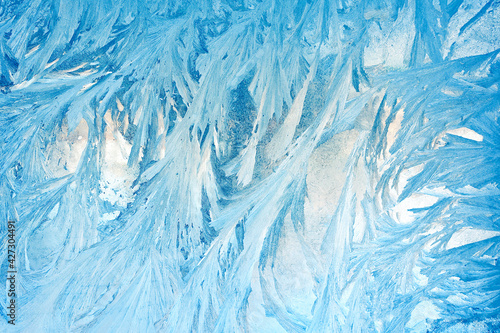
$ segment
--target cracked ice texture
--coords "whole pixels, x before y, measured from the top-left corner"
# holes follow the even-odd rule
[[[18,320],[16,326],[6,325],[6,294],[1,299],[1,331],[34,332],[483,332],[500,329],[500,236],[500,4],[499,0],[261,1],[243,0],[201,1],[30,0],[1,2],[0,11],[0,191],[2,282],[7,272],[7,218],[17,218]]]

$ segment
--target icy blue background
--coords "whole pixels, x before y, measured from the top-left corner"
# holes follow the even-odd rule
[[[4,284],[7,268],[7,218],[17,218],[18,320],[15,328],[6,324],[6,293],[2,292],[0,330],[24,332],[297,332],[482,332],[500,330],[500,187],[500,0],[255,1],[251,0],[153,1],[3,0],[0,7],[0,149],[1,279]]]

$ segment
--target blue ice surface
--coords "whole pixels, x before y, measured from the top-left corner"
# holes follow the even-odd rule
[[[7,285],[7,219],[17,220],[17,325],[8,325],[6,291],[0,296],[1,332],[500,332],[500,22],[500,0],[220,0],[216,1],[8,0],[0,4],[0,184],[1,284]]]

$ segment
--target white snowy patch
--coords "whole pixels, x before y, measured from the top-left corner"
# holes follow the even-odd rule
[[[446,246],[447,250],[466,245],[477,242],[494,237],[499,236],[500,232],[487,230],[475,229],[469,227],[465,227],[454,233],[451,238],[448,242]]]

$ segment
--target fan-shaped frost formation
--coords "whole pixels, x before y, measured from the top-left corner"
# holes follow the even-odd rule
[[[1,277],[8,289],[8,219],[16,222],[16,326],[9,324],[7,291],[1,296],[1,331],[18,332],[482,332],[500,330],[500,185],[500,2],[496,0],[216,0],[212,1],[150,0],[6,0],[0,5],[0,151]]]

